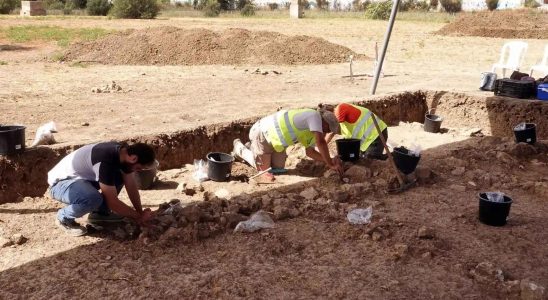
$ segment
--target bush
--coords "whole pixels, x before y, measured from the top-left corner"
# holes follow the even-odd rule
[[[66,2],[72,2],[74,4],[74,8],[79,9],[85,9],[87,6],[87,0],[69,0],[69,1]]]
[[[209,17],[216,17],[220,15],[221,7],[221,5],[215,0],[209,0],[205,5],[203,9],[204,15],[204,16]]]
[[[63,9],[63,14],[65,15],[69,15],[71,14],[73,9],[75,9],[75,6],[73,2],[71,1],[67,1],[64,6]]]
[[[405,0],[400,2],[399,11],[428,11],[430,7],[430,6],[426,1],[422,0]]]
[[[430,2],[429,7],[433,8],[437,8],[438,4],[438,0],[430,0]]]
[[[0,14],[8,14],[14,9],[17,7],[17,4],[19,0],[0,0]]]
[[[152,19],[156,17],[160,9],[160,8],[156,0],[114,0],[110,13],[113,17],[118,18],[141,19]]]
[[[279,9],[279,7],[278,3],[267,3],[267,4],[270,9],[271,10],[275,10]]]
[[[485,0],[486,5],[489,10],[492,11],[496,10],[496,9],[498,5],[498,0]]]
[[[392,2],[390,1],[382,1],[384,2],[379,2],[371,3],[367,8],[365,12],[365,17],[371,19],[388,20],[390,16],[392,7]]]
[[[320,9],[328,9],[329,5],[329,1],[325,0],[316,0],[317,8]]]
[[[87,3],[87,9],[88,15],[97,16],[106,16],[113,5],[108,1],[110,0],[89,0]]]
[[[524,5],[525,7],[530,8],[537,8],[541,5],[539,3],[534,0],[525,0]]]
[[[255,15],[255,5],[251,3],[250,4],[246,4],[240,12],[242,16],[251,16]]]
[[[65,6],[65,4],[63,2],[59,1],[54,1],[56,2],[51,2],[47,5],[47,9],[54,10],[64,10]]]
[[[360,0],[353,0],[352,5],[352,9],[355,11],[365,11],[367,8],[371,3],[369,0],[364,1]]]
[[[444,8],[446,12],[451,13],[455,13],[460,12],[462,8],[462,4],[461,0],[440,0],[441,6]]]

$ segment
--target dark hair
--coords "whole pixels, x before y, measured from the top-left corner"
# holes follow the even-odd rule
[[[137,143],[129,145],[124,145],[127,150],[128,155],[136,155],[137,157],[137,163],[141,164],[142,165],[147,165],[153,163],[155,159],[155,155],[154,151],[151,146],[148,145],[144,143]]]

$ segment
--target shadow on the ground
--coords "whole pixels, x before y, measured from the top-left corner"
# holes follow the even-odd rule
[[[3,44],[1,45],[0,46],[0,51],[26,51],[34,49],[35,47],[22,46],[18,45],[9,45]]]
[[[36,209],[10,209],[0,208],[0,213],[13,214],[35,214],[48,213],[55,212],[59,210],[59,208]]]

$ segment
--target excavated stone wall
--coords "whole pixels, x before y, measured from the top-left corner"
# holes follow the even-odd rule
[[[482,128],[484,133],[499,136],[512,136],[512,127],[521,121],[536,122],[538,139],[548,139],[548,102],[511,99],[509,98],[474,96],[456,93],[428,91],[415,91],[389,95],[372,97],[355,103],[369,108],[390,125],[397,125],[400,121],[409,122],[423,122],[425,113],[431,108],[444,117],[443,127],[475,127]],[[247,139],[249,130],[257,118],[250,118],[232,122],[199,127],[189,130],[165,134],[135,137],[127,142],[145,142],[153,146],[161,163],[160,169],[177,168],[196,159],[204,158],[209,151],[231,152],[232,143],[235,138]],[[47,172],[66,155],[82,145],[42,147],[27,150],[24,154],[8,157],[0,156],[0,203],[14,202],[25,196],[33,197],[43,195],[47,188]]]

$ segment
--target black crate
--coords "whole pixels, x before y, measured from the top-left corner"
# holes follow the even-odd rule
[[[535,82],[531,81],[507,79],[498,79],[495,83],[494,94],[498,96],[502,96],[525,99],[534,97],[536,94],[535,86]]]

